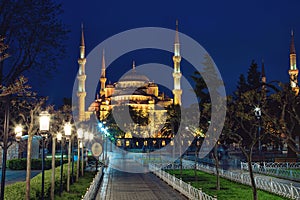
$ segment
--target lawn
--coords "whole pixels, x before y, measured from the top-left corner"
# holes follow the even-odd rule
[[[67,200],[82,199],[82,197],[86,192],[90,185],[92,181],[95,176],[95,172],[85,172],[84,176],[79,178],[78,182],[76,182],[70,186],[70,191],[69,193],[65,191],[63,192],[61,198],[58,194],[56,195],[55,196],[55,200]]]
[[[216,195],[218,199],[223,200],[239,200],[243,199],[248,200],[252,199],[252,191],[251,187],[230,181],[226,179],[221,178],[221,190],[217,191],[216,189],[216,176],[200,171],[197,171],[198,180],[199,181],[195,182],[194,177],[194,170],[183,170],[182,180],[186,182],[190,182],[194,187],[198,188],[202,188],[203,192],[212,196]],[[277,200],[288,199],[275,195],[274,195],[264,191],[258,190],[258,200]],[[174,175],[179,178],[180,176],[180,170],[167,170],[167,172]]]

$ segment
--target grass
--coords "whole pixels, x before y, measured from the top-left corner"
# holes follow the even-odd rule
[[[64,191],[60,197],[57,193],[57,195],[55,195],[55,200],[68,200],[81,199],[84,194],[85,194],[91,183],[96,173],[94,172],[85,172],[84,176],[79,178],[78,182],[76,182],[70,186],[70,191],[69,193],[65,191]]]
[[[218,199],[223,200],[238,200],[245,199],[249,200],[252,199],[252,188],[248,186],[233,182],[226,179],[221,178],[220,180],[221,190],[217,191],[216,189],[216,176],[201,171],[197,171],[198,180],[199,181],[195,182],[194,177],[194,170],[182,170],[182,180],[186,182],[190,182],[194,187],[198,188],[202,188],[203,192],[212,196],[216,195]],[[258,190],[258,200],[279,200],[286,199],[288,198],[281,197],[264,191]],[[180,177],[180,170],[167,170],[167,172],[176,176],[176,177]]]

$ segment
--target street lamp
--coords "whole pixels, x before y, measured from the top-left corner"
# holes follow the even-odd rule
[[[16,140],[18,143],[21,139],[22,135],[22,131],[23,129],[21,125],[17,125],[15,128],[15,134]]]
[[[17,125],[15,128],[15,137],[17,142],[19,143],[22,137],[22,131],[23,129],[21,125]],[[19,149],[18,151],[18,159],[19,157]]]
[[[68,168],[67,173],[68,171],[67,176],[67,192],[71,191],[70,190],[70,170],[71,154],[71,138],[72,128],[70,122],[68,122],[64,125],[64,129],[65,135],[67,140],[69,140],[68,149]]]
[[[49,130],[50,118],[50,114],[46,111],[42,111],[40,114],[40,133],[42,137],[42,200],[44,200],[44,171],[45,159],[44,144],[45,146],[44,141],[47,136],[47,134]]]
[[[261,142],[260,135],[261,127],[260,123],[261,117],[261,108],[257,106],[257,107],[254,108],[254,113],[256,118],[257,118],[259,126],[258,127],[258,146],[259,154],[261,154]]]
[[[61,152],[60,165],[61,168],[60,173],[60,188],[59,193],[60,197],[63,190],[63,185],[62,181],[63,173],[63,142],[62,133],[58,132],[60,133],[57,133],[57,138],[58,142],[60,142],[61,151],[60,154]]]
[[[81,153],[81,176],[85,175],[84,174],[84,150],[83,139],[80,143]]]
[[[78,145],[77,149],[78,147],[77,152],[77,171],[76,176],[76,180],[77,182],[79,178],[80,158],[80,145],[82,141],[84,135],[82,127],[81,129],[80,127],[77,131],[77,136],[78,142],[77,147]],[[82,161],[83,163],[83,160]]]

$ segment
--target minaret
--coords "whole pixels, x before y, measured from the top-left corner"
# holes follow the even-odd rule
[[[176,20],[176,30],[174,48],[174,54],[173,58],[174,66],[173,79],[174,77],[174,87],[173,91],[174,97],[174,105],[181,105],[181,97],[182,91],[180,85],[180,80],[182,75],[180,71],[180,60],[181,62],[180,49],[179,37],[178,26],[178,20]]]
[[[106,98],[106,91],[105,93],[106,87],[105,89],[106,80],[107,80],[105,71],[106,69],[105,60],[105,56],[104,51],[103,49],[102,58],[102,64],[101,75],[100,79],[101,85],[100,93],[100,97],[105,96]]]
[[[290,68],[289,72],[290,78],[290,85],[293,91],[298,95],[299,91],[298,82],[298,71],[296,63],[296,53],[294,41],[294,33],[292,29],[291,34],[290,52]]]
[[[79,113],[78,111],[79,117],[79,121],[85,121],[85,96],[86,98],[85,83],[86,78],[85,71],[85,65],[86,61],[85,54],[85,48],[84,37],[83,24],[81,27],[81,35],[80,52],[80,56],[78,60],[79,67],[79,71],[77,76],[78,82],[78,89],[77,93],[78,101],[78,107]]]
[[[262,88],[262,96],[263,94],[262,99],[265,100],[266,98],[266,76],[265,71],[264,60],[262,60],[261,76],[261,81],[262,85],[261,90]]]
[[[136,69],[135,62],[133,59],[132,68],[132,69],[134,73]]]

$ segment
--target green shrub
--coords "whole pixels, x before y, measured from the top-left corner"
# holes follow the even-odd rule
[[[5,200],[16,200],[16,199],[20,200],[25,198],[25,196],[26,182],[19,182],[12,184],[5,187]],[[30,190],[30,195],[32,200],[37,200],[41,199],[42,174],[40,172],[38,175],[31,179]],[[44,193],[44,195],[45,199],[50,199],[51,179],[51,175],[52,171],[51,169],[45,171]],[[60,187],[60,166],[55,168],[55,194],[59,193]],[[64,191],[66,189],[67,175],[67,169],[68,165],[64,163],[63,168],[63,176],[62,180],[63,180]],[[75,162],[74,165],[74,175],[76,175],[77,166]]]

